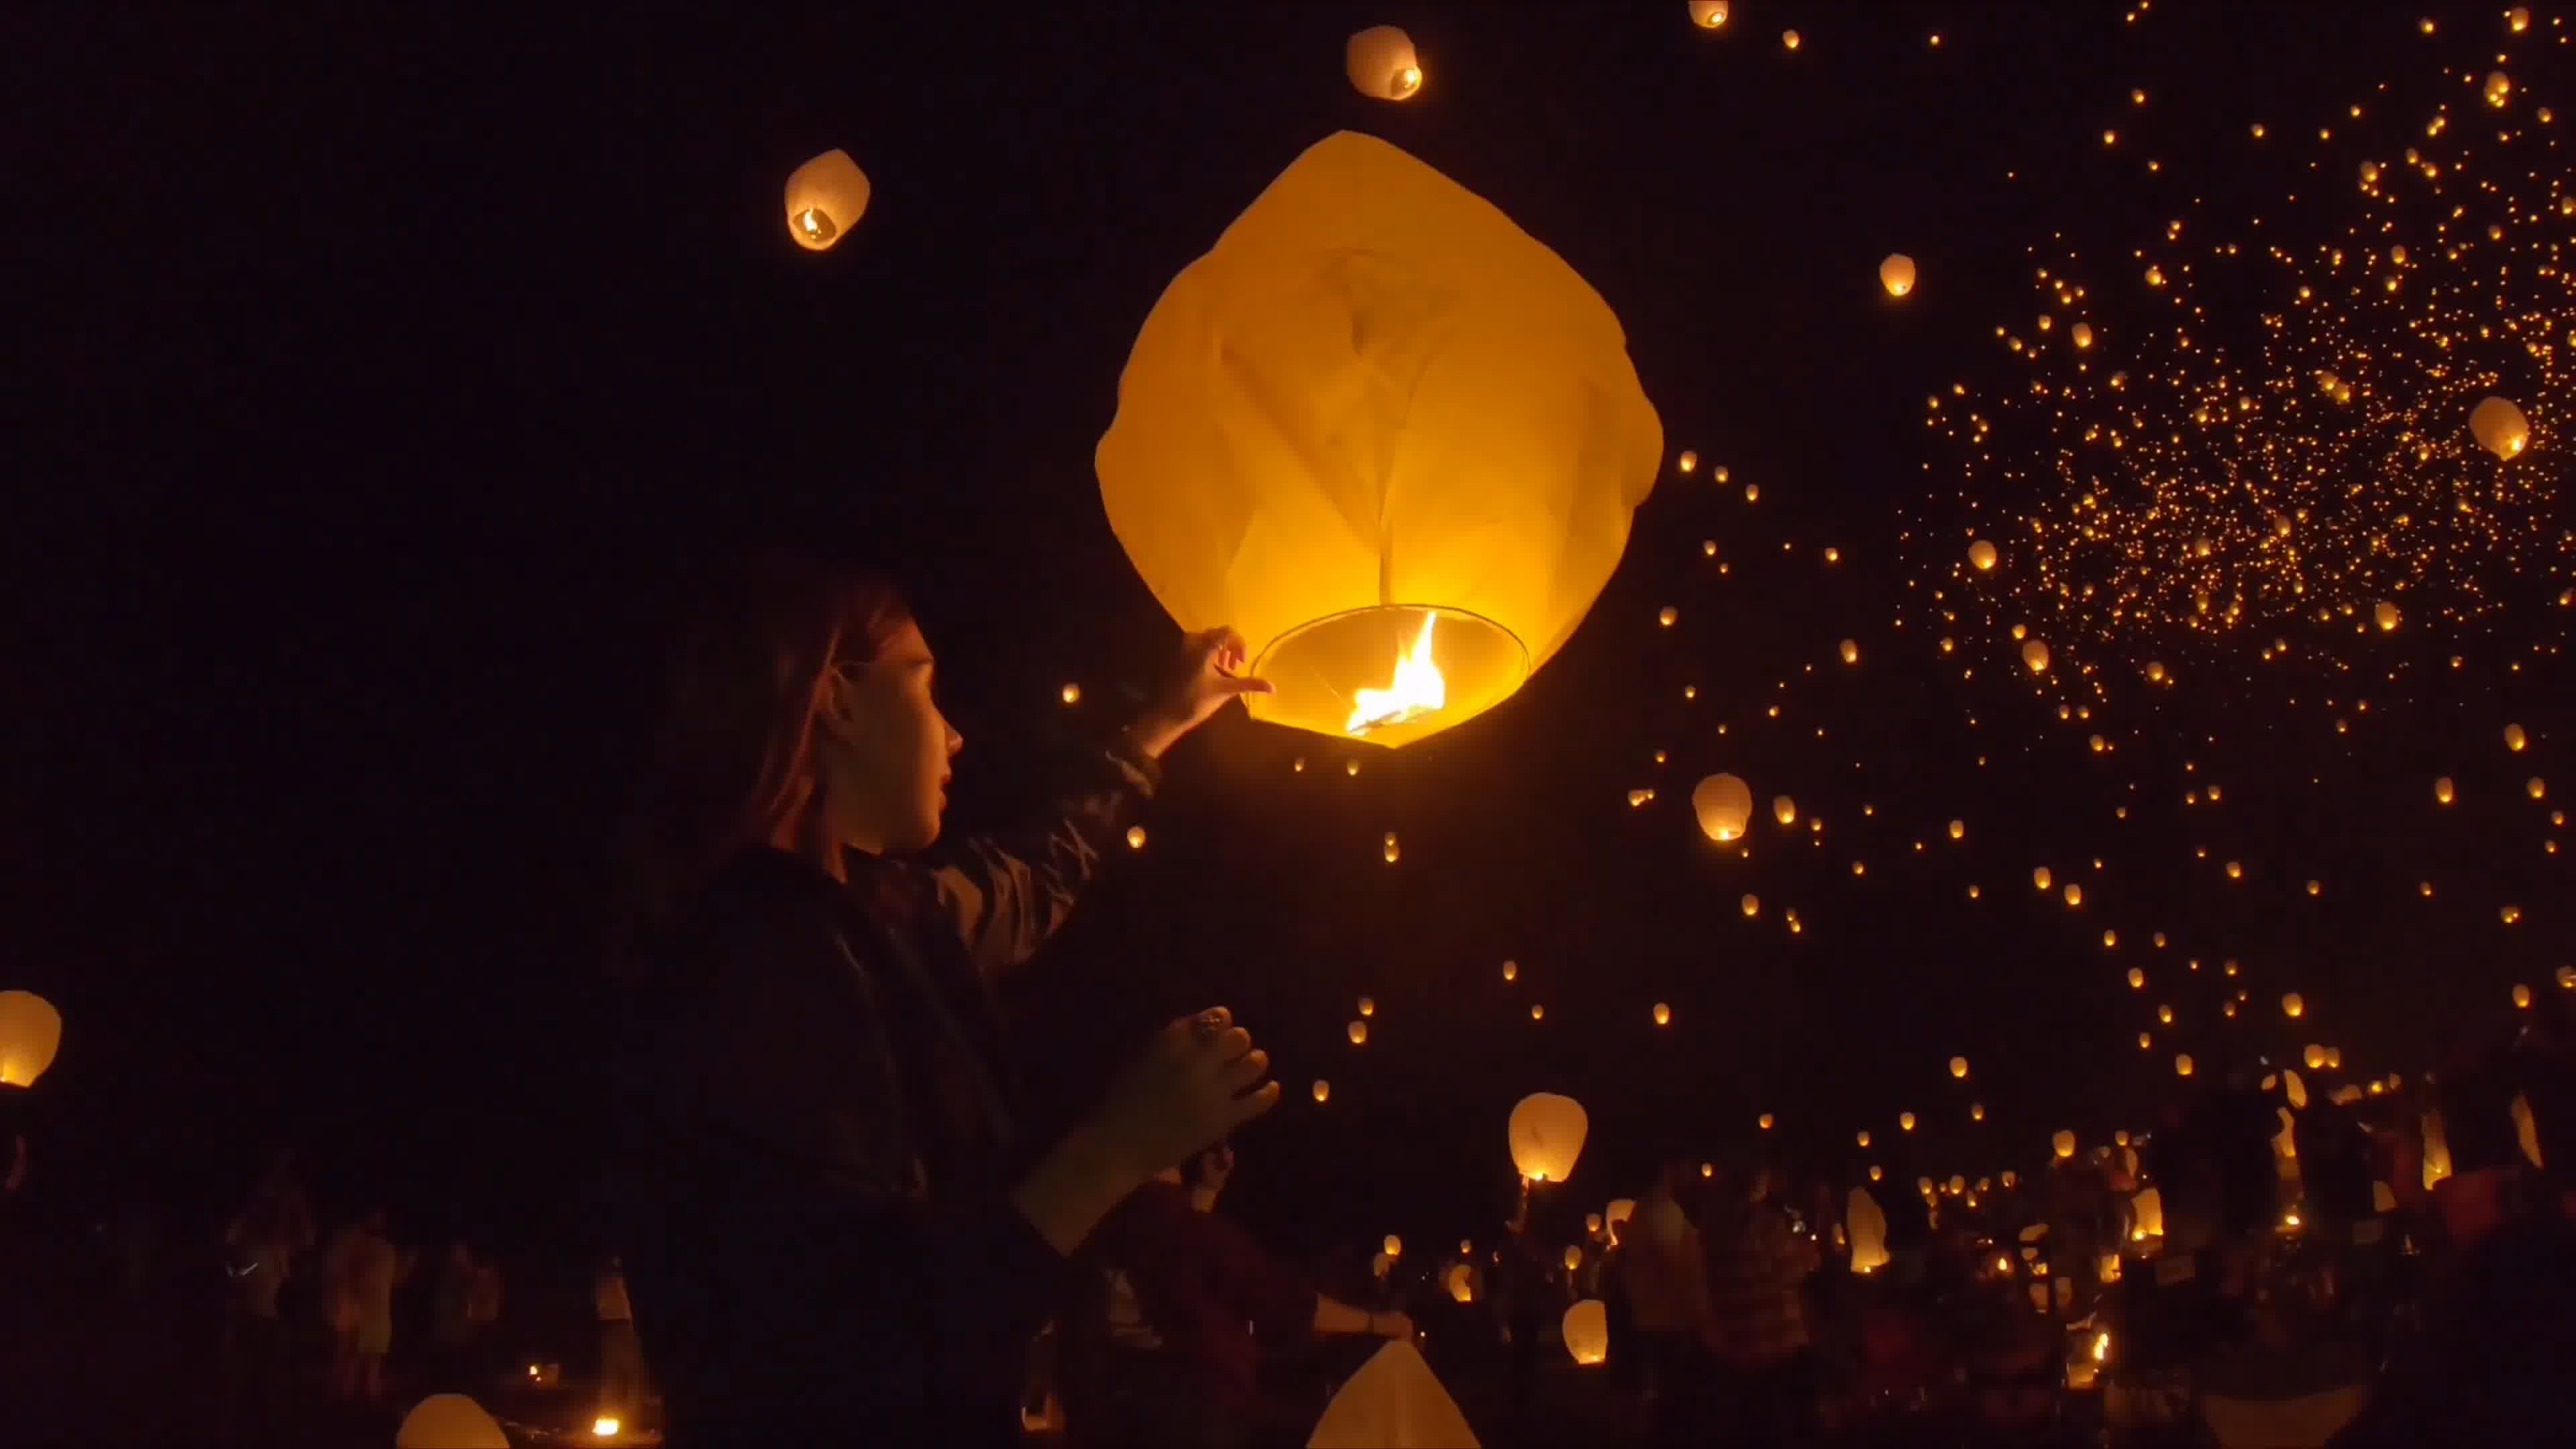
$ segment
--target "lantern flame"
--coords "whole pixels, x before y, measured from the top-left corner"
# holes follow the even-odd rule
[[[1420,632],[1411,648],[1400,653],[1395,663],[1390,684],[1385,690],[1362,687],[1356,691],[1354,708],[1345,728],[1347,733],[1360,736],[1381,727],[1406,723],[1444,708],[1446,697],[1445,679],[1433,660],[1432,643],[1437,614],[1426,610]]]

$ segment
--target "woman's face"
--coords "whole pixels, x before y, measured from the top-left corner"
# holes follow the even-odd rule
[[[917,625],[907,620],[872,664],[847,670],[836,678],[818,739],[824,794],[831,824],[845,844],[876,853],[927,848],[939,834],[952,758],[963,742],[941,714],[933,699],[933,657]]]

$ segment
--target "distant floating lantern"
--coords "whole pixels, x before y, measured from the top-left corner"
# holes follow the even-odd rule
[[[2511,991],[2511,998],[2514,1006],[2519,1009],[2526,1009],[2531,1005],[2532,995],[2530,987],[2525,984],[2515,984]]]
[[[1668,1003],[1658,1002],[1653,1005],[1652,1017],[1655,1023],[1659,1027],[1668,1025],[1672,1018],[1671,1008]]]
[[[1561,1332],[1568,1351],[1576,1363],[1587,1366],[1598,1365],[1606,1361],[1609,1347],[1609,1332],[1605,1303],[1598,1298],[1588,1298],[1569,1306],[1561,1320]],[[1568,1248],[1568,1271],[1579,1267],[1581,1258],[1579,1250]]]
[[[1996,563],[1998,554],[1995,546],[1987,540],[1979,539],[1971,542],[1968,553],[1971,564],[1978,572],[1991,571]]]
[[[1060,696],[1063,703],[1067,705],[1077,704],[1081,696],[1081,691],[1078,683],[1066,683],[1061,687]]]
[[[1574,1169],[1588,1130],[1588,1117],[1581,1105],[1567,1096],[1538,1092],[1522,1099],[1512,1110],[1507,1129],[1512,1158],[1520,1175],[1534,1182],[1564,1182]]]
[[[1728,21],[1730,10],[1729,0],[1689,0],[1688,9],[1693,23],[1700,28],[1715,29],[1723,26]]]
[[[2509,926],[2519,923],[2520,913],[2518,905],[2506,904],[2500,908],[2499,915],[2502,923]]]
[[[1903,298],[1913,289],[1917,275],[1916,264],[1911,257],[1901,254],[1890,254],[1881,263],[1879,274],[1882,285],[1889,295]]]
[[[2116,949],[2120,943],[2120,933],[2116,931],[2103,931],[2102,936],[2102,949],[2106,951]]]
[[[2482,94],[2489,106],[2500,108],[2508,103],[2512,90],[2512,81],[2502,70],[2489,72],[2482,89]]]
[[[1356,1006],[1359,1015],[1364,1018],[1373,1016],[1375,1004],[1373,997],[1367,996],[1360,996],[1357,1001]]]
[[[1672,627],[1677,621],[1678,616],[1677,609],[1671,606],[1665,606],[1658,613],[1658,624],[1664,627]]]
[[[56,1008],[37,994],[15,989],[0,992],[0,1084],[18,1087],[31,1087],[53,1062],[61,1041],[61,1018]]]
[[[1956,1079],[1963,1079],[1968,1075],[1969,1067],[1968,1060],[1963,1056],[1953,1056],[1948,1063],[1949,1072]]]
[[[2080,907],[2083,902],[2083,891],[2080,883],[2068,882],[2063,889],[2063,899],[2068,907]]]
[[[2434,784],[2434,795],[2438,802],[2445,805],[2453,803],[2456,794],[2452,777],[2444,776],[2437,778]]]
[[[1965,829],[1963,820],[1954,818],[1948,822],[1947,829],[1950,838],[1954,840],[1963,839]]]
[[[2035,888],[2042,891],[2049,890],[2053,882],[2053,877],[2050,868],[2043,866],[2034,869],[2032,873],[2032,879]]]
[[[2174,1019],[2174,1010],[2169,1004],[2160,1004],[2157,1012],[2159,1024],[2170,1025]]]
[[[1793,797],[1786,795],[1775,796],[1772,805],[1773,813],[1776,821],[1783,826],[1793,825],[1797,818],[1797,808]]]
[[[2388,601],[2379,601],[2374,608],[2374,620],[2381,631],[2393,631],[2400,623],[2400,613],[2395,605]]]
[[[1799,32],[1794,29],[1783,30],[1782,39],[1785,48],[1792,51],[1798,50],[1802,43],[1802,38]]]
[[[2282,1008],[2286,1016],[2294,1019],[2302,1016],[2304,1011],[2304,1001],[2299,993],[2292,992],[2284,995],[2281,1000]]]
[[[1839,651],[1842,661],[1848,665],[1857,663],[1860,650],[1855,639],[1846,638],[1840,641]]]
[[[2145,979],[2144,973],[2141,968],[2133,967],[2126,972],[2126,979],[2129,986],[2133,989],[2142,989]]]
[[[1327,1101],[1330,1091],[1329,1081],[1322,1079],[1316,1079],[1312,1085],[1312,1092],[1313,1100],[1318,1103],[1323,1103]]]
[[[1485,201],[1389,143],[1345,131],[1309,147],[1165,290],[1144,322],[1120,380],[1117,415],[1095,451],[1102,500],[1115,536],[1165,611],[1192,630],[1231,623],[1252,646],[1252,671],[1276,688],[1245,700],[1256,719],[1396,748],[1474,718],[1514,693],[1571,635],[1621,557],[1634,508],[1650,493],[1664,458],[1661,426],[1637,379],[1617,317],[1583,278]]]
[[[2526,780],[2526,792],[2530,798],[2537,800],[2545,798],[2546,786],[2544,778],[2539,776],[2533,776]]]
[[[2147,679],[2152,683],[2163,683],[2167,676],[2166,667],[2159,661],[2150,661],[2145,671]]]
[[[2050,666],[2050,654],[2045,641],[2033,638],[2025,641],[2021,651],[2021,657],[2027,668],[2034,673],[2044,673]]]
[[[1517,972],[1517,962],[1512,960],[1506,960],[1502,965],[1502,977],[1508,983],[1516,980]]]
[[[1147,835],[1145,829],[1140,825],[1129,827],[1125,836],[1126,842],[1131,849],[1141,850],[1146,845]]]
[[[1745,917],[1750,918],[1758,916],[1760,908],[1760,904],[1758,896],[1748,893],[1740,898],[1739,905],[1742,913]]]
[[[1540,1004],[1533,1004],[1530,1010],[1530,1016],[1533,1021],[1544,1020],[1544,1007]]]
[[[1760,1130],[1771,1130],[1775,1121],[1774,1115],[1766,1112],[1760,1115],[1757,1120],[1757,1125]]]
[[[1911,1132],[1915,1128],[1916,1118],[1914,1113],[1907,1111],[1899,1114],[1899,1125],[1901,1131]]]
[[[1692,472],[1696,468],[1698,461],[1698,456],[1694,450],[1684,450],[1678,455],[1677,464],[1679,471],[1686,473]]]
[[[2061,1159],[2071,1159],[2075,1153],[2077,1140],[2075,1134],[2068,1130],[2060,1130],[2053,1135],[2052,1144],[2054,1155]]]
[[[1369,98],[1398,101],[1407,99],[1420,89],[1423,75],[1415,49],[1406,32],[1398,27],[1381,25],[1355,32],[1346,42],[1346,73],[1355,89]]]
[[[1400,844],[1396,833],[1388,831],[1383,838],[1382,851],[1384,860],[1388,863],[1396,863],[1400,857]]]
[[[2530,22],[2530,13],[2527,7],[2517,5],[2508,9],[2506,14],[2509,30],[2513,33],[2519,34],[2527,30]]]
[[[1970,1109],[1970,1116],[1972,1121],[1981,1122],[1985,1114],[1981,1103],[1972,1103]]]
[[[1348,1039],[1354,1045],[1366,1043],[1369,1033],[1369,1026],[1366,1020],[1354,1019],[1347,1024],[1346,1031]]]
[[[871,197],[870,181],[845,150],[835,148],[813,157],[792,171],[785,186],[785,213],[789,232],[799,245],[811,251],[829,250],[863,214]]]
[[[1867,1148],[1871,1143],[1871,1134],[1865,1130],[1856,1133],[1856,1145],[1862,1148]]]
[[[2152,1049],[2152,1034],[2142,1031],[2137,1034],[2137,1041],[2139,1049],[2143,1051]]]
[[[2193,1058],[2188,1054],[2177,1054],[2174,1063],[2174,1068],[2177,1075],[2187,1077],[2193,1075],[2194,1069]]]
[[[2079,321],[2075,326],[2075,330],[2071,335],[2075,340],[2075,345],[2080,348],[2093,346],[2093,328],[2088,324]]]
[[[2508,723],[2503,730],[2503,740],[2508,751],[2521,752],[2527,745],[2527,736],[2525,730],[2517,723]]]
[[[2240,861],[2231,860],[2225,863],[2224,871],[2230,880],[2242,879],[2243,871]]]
[[[1721,773],[1704,777],[1693,791],[1693,808],[1703,832],[1713,841],[1727,843],[1741,838],[1749,822],[1753,807],[1751,791],[1742,779],[1731,774]]]
[[[1472,1267],[1467,1262],[1452,1263],[1443,1273],[1444,1285],[1455,1302],[1465,1304],[1473,1302]]]

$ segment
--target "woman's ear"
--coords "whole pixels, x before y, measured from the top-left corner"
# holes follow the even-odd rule
[[[859,738],[859,682],[843,670],[836,669],[825,676],[816,714],[817,723],[827,733],[846,744]]]

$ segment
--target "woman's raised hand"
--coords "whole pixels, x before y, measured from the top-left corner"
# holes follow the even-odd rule
[[[1189,635],[1185,641],[1171,680],[1133,729],[1138,748],[1154,759],[1233,699],[1248,694],[1274,692],[1269,682],[1240,673],[1248,664],[1246,643],[1240,634],[1226,626]]]
[[[1105,1145],[1129,1164],[1140,1178],[1176,1165],[1277,1104],[1281,1089],[1277,1081],[1266,1081],[1268,1054],[1253,1047],[1249,1033],[1233,1025],[1229,1010],[1219,1007],[1173,1022],[1155,1036],[1143,1054],[1118,1075],[1094,1115],[1094,1122]]]

